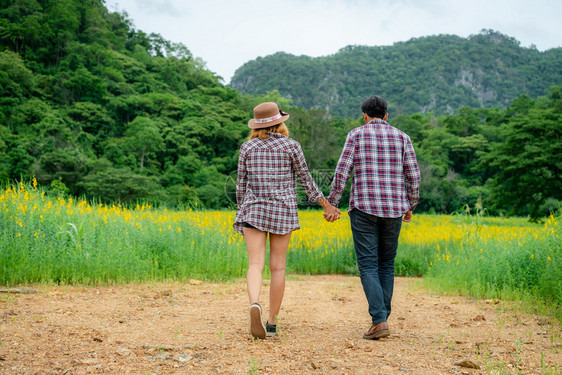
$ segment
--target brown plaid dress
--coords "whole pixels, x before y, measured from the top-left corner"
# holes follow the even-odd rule
[[[282,235],[300,228],[297,209],[296,178],[312,202],[323,198],[323,194],[316,185],[308,169],[300,144],[296,141],[277,133],[270,133],[267,139],[254,138],[246,142],[241,146],[238,164],[237,191],[237,204],[238,208],[234,225],[236,231],[243,235],[241,223],[245,222],[260,230]]]

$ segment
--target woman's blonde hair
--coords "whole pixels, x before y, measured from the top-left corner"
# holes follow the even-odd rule
[[[283,135],[289,137],[289,131],[287,127],[284,123],[281,123],[267,128],[255,129],[251,129],[249,137],[249,139],[257,138],[258,137],[263,140],[268,138],[268,134],[271,133],[278,133]]]

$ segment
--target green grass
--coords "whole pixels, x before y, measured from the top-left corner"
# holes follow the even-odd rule
[[[534,308],[545,310],[562,320],[562,243],[559,219],[551,216],[538,232],[522,237],[518,237],[508,241],[480,241],[477,236],[463,238],[458,244],[446,247],[447,251],[439,259],[435,259],[425,274],[424,280],[426,285],[440,292],[450,292],[473,296],[477,298],[494,298],[521,301]]]
[[[202,279],[213,281],[224,281],[246,276],[247,256],[243,238],[231,229],[234,212],[191,212],[139,207],[129,209],[119,206],[103,206],[48,196],[40,189],[24,184],[0,189],[0,285],[12,285],[36,283],[85,284],[138,282],[143,281]],[[560,318],[562,301],[562,252],[559,219],[553,216],[541,225],[529,223],[523,219],[483,218],[479,216],[416,215],[413,222],[403,226],[396,264],[396,274],[410,276],[424,276],[425,284],[439,291],[459,293],[482,298],[496,298],[532,301],[544,307]],[[287,259],[287,272],[298,274],[358,274],[348,220],[344,218],[337,223],[324,224],[320,212],[305,212],[302,216],[300,231],[293,236]]]
[[[150,280],[184,280],[192,278],[221,281],[243,276],[247,263],[247,256],[240,246],[227,246],[220,234],[210,232],[203,235],[194,225],[186,220],[171,221],[162,229],[162,223],[158,223],[155,218],[169,213],[156,209],[150,217],[140,217],[136,219],[127,216],[136,212],[117,207],[106,215],[100,212],[99,207],[72,203],[41,195],[40,191],[27,191],[24,186],[16,197],[5,192],[0,198],[0,285],[35,283],[89,284],[104,283],[121,283]]]

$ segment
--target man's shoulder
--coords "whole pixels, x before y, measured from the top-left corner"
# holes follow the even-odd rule
[[[403,138],[409,139],[409,138],[408,134],[401,130],[395,127],[388,124],[388,126],[391,130],[393,132],[396,134],[400,135]]]
[[[403,131],[391,125],[385,121],[380,124],[385,128],[385,129],[387,133],[397,138],[402,138],[400,139],[408,140],[410,139],[408,135]]]
[[[358,135],[358,134],[362,134],[365,131],[366,125],[362,125],[352,129],[348,132],[348,137],[354,137]]]
[[[402,136],[408,136],[405,132],[391,125],[385,121],[378,121],[376,122],[370,122],[364,125],[357,127],[353,129],[348,132],[348,136],[352,136],[374,132],[382,130],[388,133],[398,134]]]
[[[406,143],[411,142],[410,138],[407,133],[397,128],[392,126],[385,121],[374,121],[358,127],[353,129],[348,132],[348,140],[353,141],[362,139],[381,138],[388,138],[399,139]]]

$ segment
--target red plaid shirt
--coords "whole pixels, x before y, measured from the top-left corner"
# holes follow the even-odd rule
[[[420,172],[417,164],[416,157],[411,141],[408,135],[382,120],[375,119],[363,126],[354,129],[349,132],[335,172],[330,195],[327,197],[331,204],[337,206],[352,171],[353,176],[349,206],[349,210],[354,208],[374,216],[392,218],[399,217],[409,210],[413,210],[419,201]]]
[[[277,234],[285,234],[300,228],[297,207],[296,180],[297,178],[311,201],[317,201],[324,196],[317,186],[309,171],[300,145],[297,141],[277,133],[270,133],[267,139],[254,138],[241,145],[238,164],[237,190],[236,194],[238,208],[234,225],[234,229],[243,235],[241,223],[245,222],[260,230]]]

